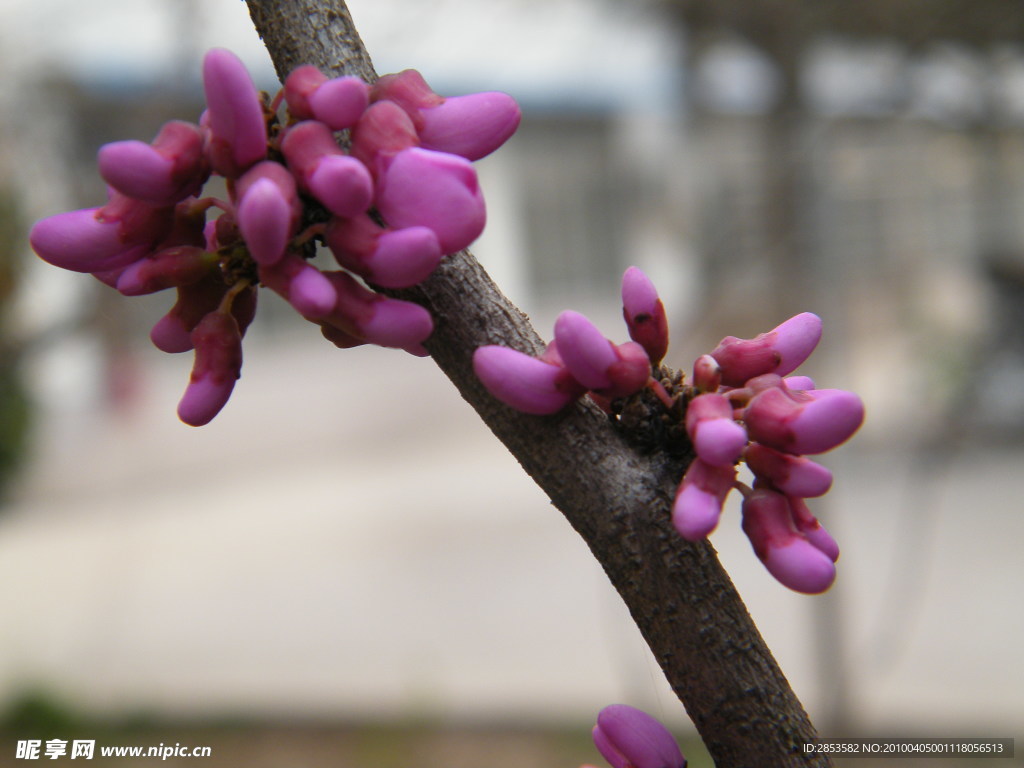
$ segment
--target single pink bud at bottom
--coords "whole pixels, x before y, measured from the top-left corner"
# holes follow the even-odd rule
[[[493,345],[479,347],[473,354],[474,372],[491,394],[500,401],[524,413],[543,415],[556,413],[580,397],[585,390],[563,366],[542,360],[509,348]]]
[[[698,541],[707,537],[718,525],[725,499],[735,482],[736,470],[734,466],[713,466],[696,457],[687,470],[680,484],[674,501],[672,513],[672,523],[681,536],[689,541]]]
[[[337,301],[331,313],[323,318],[324,322],[337,328],[347,334],[381,346],[400,348],[418,355],[424,354],[423,343],[433,331],[433,322],[428,310],[415,303],[383,296],[364,287],[349,274],[339,271],[322,273],[329,279],[337,294]]]
[[[807,538],[809,542],[826,555],[834,562],[838,560],[840,552],[838,544],[835,540],[810,511],[807,505],[802,498],[790,496],[789,500],[794,522],[798,531]]]
[[[797,529],[789,499],[773,490],[756,488],[744,501],[742,527],[751,542],[755,553],[775,579],[792,590],[808,594],[818,594],[828,589],[834,581],[837,572],[832,557],[820,549]]]
[[[744,457],[746,464],[756,476],[762,478],[777,489],[790,496],[801,497],[817,497],[823,495],[830,489],[833,480],[832,473],[825,467],[807,458],[778,451],[755,442],[747,447]]]
[[[178,416],[184,422],[192,426],[201,426],[212,420],[226,403],[240,374],[242,363],[241,334],[237,323],[231,313],[215,311],[205,316],[191,333],[195,352],[195,360],[188,387],[178,406]]]
[[[675,739],[665,726],[647,713],[628,705],[614,704],[606,707],[599,713],[592,734],[595,745],[605,759],[615,768],[685,768],[687,761],[681,752]]]

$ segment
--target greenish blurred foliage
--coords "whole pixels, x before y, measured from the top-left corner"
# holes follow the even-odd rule
[[[24,247],[23,228],[16,197],[9,186],[0,186],[0,504],[4,499],[13,475],[20,465],[26,451],[31,409],[30,401],[21,376],[20,363],[23,357],[19,342],[11,335],[11,302],[16,292],[20,271],[19,259]]]

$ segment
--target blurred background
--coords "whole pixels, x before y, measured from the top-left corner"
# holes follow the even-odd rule
[[[212,766],[572,766],[600,760],[588,741],[595,712],[616,700],[649,710],[679,733],[696,766],[704,750],[613,590],[583,544],[429,360],[380,349],[337,350],[268,291],[246,340],[244,373],[228,406],[210,426],[192,430],[174,416],[192,360],[155,351],[146,335],[173,297],[123,298],[91,278],[50,268],[30,254],[25,235],[34,219],[103,201],[94,154],[107,141],[152,138],[166,119],[196,120],[202,108],[198,64],[206,48],[226,46],[243,57],[261,88],[277,90],[272,68],[240,0],[0,0],[0,700],[4,729],[0,765],[11,763],[18,738],[97,738],[101,744],[213,744]],[[804,309],[823,316],[826,335],[806,369],[823,386],[854,389],[867,401],[868,421],[855,440],[822,460],[836,472],[835,488],[812,507],[844,548],[837,585],[823,597],[796,596],[775,583],[752,554],[732,508],[712,540],[772,650],[824,736],[989,737],[1024,737],[1022,506],[1017,485],[1024,448],[1024,10],[1004,0],[386,0],[350,0],[351,11],[380,73],[416,66],[440,94],[505,89],[523,105],[524,123],[505,149],[479,164],[490,224],[473,251],[544,336],[563,307],[586,312],[615,340],[625,340],[617,303],[621,271],[637,263],[656,281],[668,308],[674,340],[667,363],[685,370],[724,335],[751,336]]]

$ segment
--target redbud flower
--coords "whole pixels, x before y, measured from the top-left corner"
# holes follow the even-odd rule
[[[319,270],[297,255],[289,252],[273,264],[259,265],[259,277],[262,282],[284,298],[301,314],[308,319],[320,319],[331,313],[337,303],[337,294],[330,279]]]
[[[228,289],[218,273],[211,271],[198,282],[182,284],[176,288],[177,300],[172,307],[152,328],[150,338],[154,345],[162,351],[170,353],[184,352],[193,349],[191,333],[204,316],[217,309]]]
[[[622,287],[623,315],[628,328],[630,337],[644,348],[652,364],[658,365],[666,354],[669,341],[668,327],[665,309],[652,282],[640,269],[634,266],[627,269],[623,276]]]
[[[838,545],[834,539],[810,511],[803,499],[790,495],[788,499],[796,528],[809,542],[826,555],[835,563],[838,559],[840,554]]]
[[[195,349],[195,360],[188,387],[178,406],[178,414],[182,421],[192,426],[201,426],[213,419],[226,403],[240,374],[242,363],[241,334],[238,324],[231,313],[217,310],[205,315],[190,335]]]
[[[565,367],[557,362],[543,360],[506,347],[489,345],[478,348],[474,353],[473,360],[474,372],[491,394],[504,403],[524,413],[537,414],[553,414],[579,398],[585,391],[584,387],[576,381]]]
[[[456,97],[443,98],[434,93],[417,70],[406,70],[400,73],[382,77],[373,86],[370,97],[375,101],[384,99],[396,102],[411,116],[423,147],[463,156],[470,160],[477,160],[493,152],[511,136],[519,125],[521,115],[518,105],[509,95],[499,92],[485,92]]]
[[[371,105],[361,116],[351,132],[351,154],[366,165],[376,179],[394,156],[403,150],[418,146],[419,142],[414,125],[404,110],[392,101],[382,101]]]
[[[719,388],[721,384],[721,373],[720,366],[714,358],[707,354],[700,356],[695,362],[693,368],[693,379],[694,387],[700,392],[716,392]]]
[[[847,440],[863,423],[864,409],[861,400],[853,393],[841,390],[816,390],[808,392],[788,392],[778,387],[763,390],[753,397],[742,414],[751,439],[781,451],[796,454],[816,454],[830,450]]]
[[[115,191],[106,206],[60,213],[36,222],[29,234],[30,245],[39,256],[53,265],[78,272],[96,272],[112,270],[126,266],[142,257],[171,230],[174,217],[174,206],[156,207],[144,202],[135,200]]]
[[[324,272],[336,290],[338,298],[333,311],[322,320],[350,335],[381,346],[401,348],[416,354],[422,354],[422,344],[433,331],[433,323],[428,311],[415,303],[383,296],[366,289],[346,272]]]
[[[829,588],[835,579],[836,572],[833,558],[813,543],[797,529],[789,499],[779,492],[764,488],[755,488],[744,500],[742,527],[751,542],[756,555],[779,582],[793,590],[809,594],[817,594]]]
[[[203,137],[198,126],[182,121],[172,121],[165,124],[151,144],[133,140],[109,143],[100,148],[98,155],[98,165],[101,176],[113,187],[125,195],[156,205],[170,205],[199,192],[209,175],[209,169],[203,151]]]
[[[615,768],[685,768],[687,762],[674,738],[665,726],[645,712],[627,705],[616,704],[605,707],[598,715],[597,722],[592,734],[595,745],[607,761]]]
[[[369,101],[369,86],[358,77],[350,76],[329,79],[314,66],[306,65],[295,69],[286,78],[284,88],[285,99],[292,116],[301,120],[314,119],[335,131],[352,127],[367,108]]]
[[[213,170],[228,178],[236,178],[253,165],[266,157],[267,149],[266,123],[259,95],[245,66],[239,58],[226,49],[213,49],[206,54],[203,63],[203,80],[207,106],[202,123],[209,129],[208,151]]]
[[[350,218],[333,218],[326,227],[325,241],[340,265],[355,272],[376,285],[388,288],[409,287],[422,281],[432,273],[442,258],[441,247],[433,230],[422,226],[400,229],[382,228],[367,213]]]
[[[474,169],[469,161],[451,154],[418,148],[410,148],[396,154],[378,177],[376,204],[381,214],[390,226],[398,228],[425,226],[434,231],[444,253],[453,253],[466,247],[478,237],[484,228],[486,217],[484,201]]]
[[[164,249],[142,258],[121,271],[116,283],[117,290],[127,296],[144,295],[168,288],[199,282],[216,265],[216,255],[196,246],[183,245]]]
[[[721,366],[722,384],[736,388],[751,378],[766,373],[773,373],[783,376],[795,370],[813,351],[821,337],[822,325],[819,317],[811,313],[800,313],[771,330],[749,340],[729,336],[724,338],[710,354]]]
[[[296,234],[302,211],[294,178],[281,164],[271,161],[264,161],[253,167],[239,179],[236,188],[238,200],[236,211],[238,226],[251,256],[261,264],[273,264],[283,256],[290,240]]]
[[[678,488],[672,511],[672,523],[681,536],[690,541],[698,541],[708,536],[718,525],[725,499],[729,492],[734,486],[737,472],[735,466],[715,466],[698,457],[689,466]]]
[[[744,459],[747,465],[755,475],[765,479],[774,487],[788,495],[799,497],[817,497],[826,493],[830,488],[833,480],[832,473],[826,468],[807,458],[778,451],[753,441],[745,450]]]
[[[280,147],[301,190],[314,196],[333,213],[339,216],[352,216],[365,212],[370,206],[373,195],[373,181],[365,165],[356,159],[345,154],[338,145],[330,129],[325,124],[315,121],[305,121],[288,128]]]
[[[708,392],[697,396],[687,404],[685,424],[697,455],[706,463],[716,466],[731,466],[739,459],[747,442],[747,434],[745,429],[733,419],[733,406],[724,394]]]
[[[565,311],[555,321],[555,336],[558,352],[575,379],[588,388],[607,397],[623,397],[640,390],[650,377],[650,362],[642,347],[632,342],[616,345],[610,341],[582,314],[572,311]]]

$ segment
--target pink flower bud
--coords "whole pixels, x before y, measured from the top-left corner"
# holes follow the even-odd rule
[[[706,354],[701,356],[695,361],[693,371],[693,379],[694,385],[699,392],[716,392],[719,388],[721,384],[721,374],[720,367],[716,360],[709,355]]]
[[[737,462],[747,443],[747,434],[745,429],[733,419],[733,407],[726,396],[716,393],[705,393],[697,396],[688,403],[686,414],[686,428],[697,454],[704,462],[716,466],[731,466]]]
[[[492,395],[505,404],[525,413],[536,414],[553,414],[576,400],[585,392],[585,388],[573,379],[567,369],[556,363],[545,361],[506,347],[490,345],[478,348],[473,355],[473,367],[477,376]]]
[[[623,275],[622,288],[623,313],[630,337],[644,348],[652,364],[658,365],[666,354],[669,342],[668,325],[665,310],[653,284],[647,276],[637,267],[629,267]]]
[[[295,69],[286,78],[284,88],[285,99],[292,116],[300,120],[315,119],[334,131],[352,127],[367,108],[369,101],[369,86],[359,78],[352,76],[329,79],[314,66],[306,65]]]
[[[387,100],[393,101],[403,108],[411,118],[423,147],[458,155],[470,160],[477,160],[494,151],[514,133],[520,122],[521,114],[518,105],[508,94],[498,92],[476,93],[458,97],[442,98],[432,91],[416,70],[406,70],[400,73],[382,77],[373,86],[371,97],[374,101]]]
[[[313,117],[335,131],[350,128],[355,125],[368,106],[369,100],[369,86],[358,77],[346,76],[325,81],[309,98],[309,103],[312,109]]]
[[[257,90],[242,61],[232,53],[224,49],[213,49],[206,54],[203,63],[203,82],[208,107],[202,121],[209,130],[207,150],[214,171],[228,178],[236,178],[267,155],[267,134],[263,107]]]
[[[288,128],[280,147],[302,191],[314,196],[333,213],[340,216],[353,216],[364,212],[369,208],[373,195],[373,182],[369,172],[360,161],[345,154],[337,144],[330,129],[322,123],[314,121],[305,121]]]
[[[811,313],[801,313],[787,320],[772,330],[749,340],[726,336],[710,354],[721,366],[723,385],[735,387],[741,386],[750,378],[767,373],[773,373],[783,376],[793,371],[808,358],[820,339],[822,329],[820,317]]]
[[[815,382],[811,377],[802,375],[792,375],[784,378],[783,381],[789,390],[798,391],[806,391],[815,389]]]
[[[228,288],[218,272],[212,271],[199,281],[176,287],[177,299],[173,306],[153,327],[150,334],[150,339],[157,348],[164,352],[173,353],[185,352],[194,348],[190,333],[206,315],[216,310]]]
[[[862,402],[855,394],[841,390],[817,390],[810,392],[788,392],[780,388],[768,388],[753,397],[744,412],[744,420],[751,439],[783,452],[795,454],[816,454],[831,450],[849,438],[863,422],[864,410]]]
[[[201,426],[212,420],[226,403],[240,374],[242,363],[241,334],[237,323],[231,313],[215,311],[204,316],[190,335],[195,351],[195,359],[188,387],[178,406],[178,416],[184,422],[192,426]]]
[[[438,265],[442,257],[441,248],[433,231],[426,227],[410,227],[402,229],[381,228],[369,215],[362,214],[348,219],[334,218],[328,223],[325,234],[326,243],[340,264],[365,278],[373,284],[388,288],[400,288],[412,286],[426,279]]]
[[[705,538],[717,527],[725,499],[735,482],[736,474],[735,466],[715,466],[707,463],[698,457],[689,466],[678,488],[672,511],[672,523],[682,537],[690,541],[697,541]]]
[[[421,306],[411,302],[390,298],[373,292],[362,286],[350,275],[344,272],[325,272],[339,296],[332,313],[324,318],[325,322],[352,336],[383,346],[401,348],[416,354],[423,354],[422,344],[433,331],[433,323],[428,311]]]
[[[575,379],[588,388],[607,397],[624,397],[641,389],[650,377],[650,362],[641,346],[632,342],[621,345],[612,344],[583,314],[566,310],[557,318],[555,326],[555,338],[560,355]]]
[[[595,745],[605,759],[615,768],[685,768],[687,762],[673,736],[663,724],[643,711],[626,705],[617,704],[605,707],[598,715],[597,722],[592,734]]]
[[[325,274],[294,253],[288,252],[274,264],[259,264],[259,277],[262,282],[284,298],[301,314],[308,319],[324,318],[332,312],[337,301],[337,294],[331,281]]]
[[[815,497],[823,495],[830,489],[833,478],[829,470],[807,458],[777,451],[759,443],[754,442],[747,447],[744,457],[746,464],[755,475],[765,480],[775,488],[790,496],[803,497]]]
[[[271,161],[264,161],[253,167],[239,179],[236,188],[237,201],[236,214],[239,228],[252,257],[261,264],[273,264],[283,256],[291,239],[297,232],[302,210],[293,176],[281,164]]]
[[[216,255],[196,246],[174,246],[151,254],[130,265],[121,272],[116,283],[117,290],[127,296],[133,296],[153,293],[167,288],[196,283],[209,273],[216,263]]]
[[[420,145],[413,123],[404,110],[392,101],[382,101],[371,105],[361,116],[351,132],[351,154],[365,165],[376,179],[399,152]]]
[[[470,162],[454,155],[418,148],[410,148],[396,154],[378,178],[376,205],[388,225],[397,228],[424,226],[434,231],[444,253],[453,253],[466,247],[476,239],[483,230],[486,218],[484,201],[475,173]]]
[[[833,558],[811,543],[796,527],[789,500],[783,495],[770,489],[756,488],[744,499],[742,528],[750,540],[756,555],[778,581],[789,588],[802,593],[816,594],[827,590],[834,581],[836,573]]]
[[[811,512],[803,499],[790,495],[788,499],[796,528],[809,542],[826,555],[834,562],[838,560],[840,552],[838,545],[834,539]]]
[[[203,138],[199,127],[183,121],[171,121],[164,125],[151,145],[140,141],[121,141],[103,145],[98,154],[98,165],[101,176],[113,187],[125,195],[156,205],[170,205],[199,192],[210,173],[203,151]]]
[[[38,221],[31,229],[29,238],[32,248],[44,260],[58,267],[79,272],[100,272],[121,268],[141,258],[170,231],[174,218],[174,206],[156,207],[114,192],[106,206],[61,213]]]

